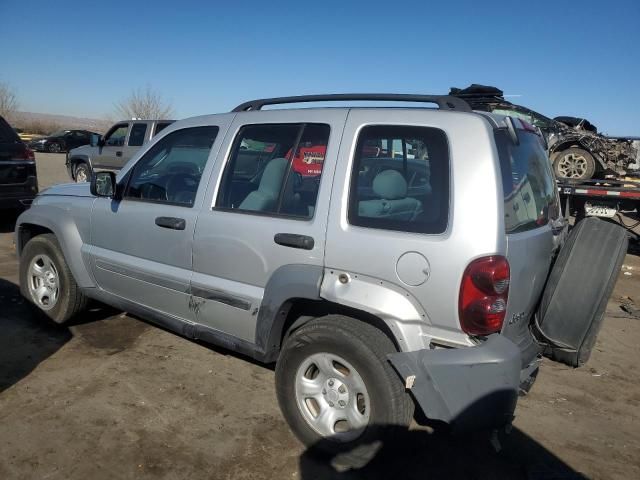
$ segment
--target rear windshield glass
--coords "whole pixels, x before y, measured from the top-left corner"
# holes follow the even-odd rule
[[[500,158],[504,198],[505,229],[507,233],[514,233],[533,229],[546,225],[551,215],[557,208],[557,200],[555,183],[548,158],[537,135],[523,130],[518,131],[520,141],[519,145],[514,145],[505,129],[496,130],[495,136]]]

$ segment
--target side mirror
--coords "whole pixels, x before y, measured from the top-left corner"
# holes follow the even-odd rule
[[[101,136],[96,134],[91,134],[89,137],[89,144],[93,147],[97,146],[100,140]]]
[[[113,198],[116,190],[116,177],[114,172],[104,171],[99,172],[94,172],[91,177],[90,188],[92,195],[99,197],[104,197]]]
[[[100,147],[104,147],[105,143],[105,140],[103,136],[100,136],[97,141],[97,146]]]

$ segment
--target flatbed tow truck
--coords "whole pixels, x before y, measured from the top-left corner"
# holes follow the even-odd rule
[[[639,235],[632,230],[640,224],[640,177],[628,177],[623,179],[593,179],[586,181],[574,182],[564,179],[557,182],[565,216],[567,218],[571,215],[575,216],[575,222],[589,216],[594,216],[615,221],[628,230],[630,234],[638,241]],[[629,215],[639,220],[629,222]],[[623,213],[627,218],[626,222]]]

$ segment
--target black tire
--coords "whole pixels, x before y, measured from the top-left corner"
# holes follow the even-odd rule
[[[346,316],[330,315],[309,321],[290,335],[285,342],[276,366],[276,391],[280,407],[286,420],[297,437],[307,446],[315,445],[323,454],[336,454],[342,452],[348,452],[356,446],[366,445],[384,436],[385,432],[392,431],[396,434],[407,429],[413,417],[414,405],[400,378],[392,368],[387,359],[388,354],[396,351],[392,341],[376,327]],[[369,422],[359,437],[349,441],[337,441],[336,438],[324,437],[311,427],[305,419],[296,402],[295,377],[299,367],[313,353],[326,353],[338,355],[351,364],[362,378],[370,398]]]
[[[21,294],[41,312],[56,323],[61,324],[65,323],[87,307],[88,298],[82,293],[70,271],[55,235],[51,234],[43,234],[32,238],[26,245],[21,253],[19,269]],[[49,310],[40,309],[31,294],[28,286],[29,278],[28,270],[32,259],[41,254],[45,254],[51,259],[58,273],[59,296],[54,307]]]
[[[576,367],[584,365],[588,360],[603,322],[605,309],[614,287],[628,248],[628,236],[625,230],[617,224],[589,217],[577,223],[571,232],[553,267],[544,292],[538,312],[538,324],[537,337],[548,346],[545,354],[554,360]]]
[[[597,163],[593,155],[584,149],[573,147],[554,154],[555,155],[553,164],[556,177],[560,179],[568,179],[576,181],[584,181],[593,178],[597,168]],[[573,169],[569,165],[576,165]],[[581,166],[578,168],[576,162]]]
[[[47,150],[51,153],[60,153],[62,150],[60,143],[54,142],[50,144],[49,144],[47,148]]]
[[[74,180],[78,183],[83,183],[89,181],[91,177],[90,167],[84,162],[80,162],[75,166],[74,171]],[[87,180],[79,180],[79,178],[83,178]]]

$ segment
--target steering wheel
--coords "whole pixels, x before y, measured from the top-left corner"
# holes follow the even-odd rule
[[[193,174],[187,173],[179,173],[170,176],[166,184],[166,201],[175,201],[176,194],[182,192],[193,192],[195,195],[199,181],[199,177]]]

